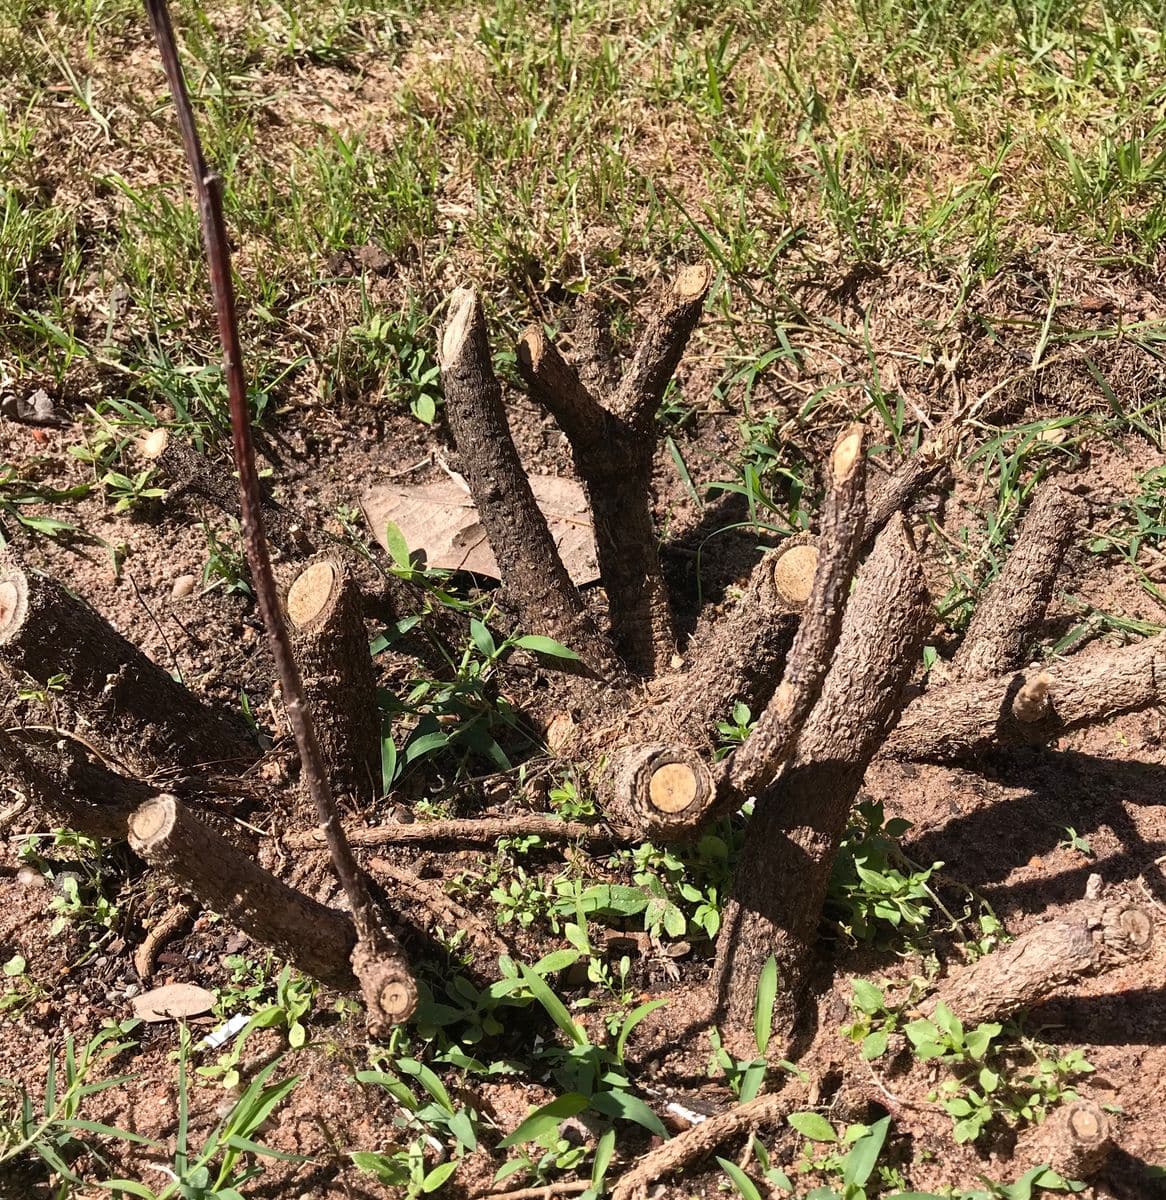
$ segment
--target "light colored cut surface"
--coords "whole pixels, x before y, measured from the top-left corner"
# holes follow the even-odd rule
[[[140,806],[133,814],[130,820],[130,831],[134,838],[144,844],[150,843],[173,818],[173,804],[167,802],[167,798],[159,797]]]
[[[693,802],[697,795],[698,785],[694,772],[688,765],[681,763],[669,763],[659,768],[652,774],[649,784],[649,798],[653,807],[662,812],[671,814],[683,811]]]
[[[792,605],[803,606],[809,598],[818,559],[817,547],[809,544],[801,544],[792,547],[778,557],[773,569],[774,586],[781,598]]]
[[[289,617],[294,625],[301,628],[317,618],[326,607],[336,583],[336,571],[333,563],[321,561],[312,564],[295,579],[288,592],[287,607]]]
[[[20,600],[20,594],[16,584],[9,580],[0,581],[0,631],[4,630],[8,625],[17,619]]]

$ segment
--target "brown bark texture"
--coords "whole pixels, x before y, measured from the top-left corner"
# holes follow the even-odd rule
[[[983,679],[1022,667],[1036,637],[1053,592],[1059,565],[1085,512],[1082,502],[1054,482],[1047,482],[1038,492],[1022,522],[1014,545],[1001,571],[979,601],[963,642],[952,661],[952,676],[965,681]]]
[[[461,464],[506,587],[524,629],[551,636],[579,654],[587,668],[597,675],[619,679],[624,671],[606,638],[599,631],[561,561],[545,519],[535,501],[528,478],[510,434],[499,385],[493,371],[485,319],[478,295],[468,288],[454,291],[441,340],[439,357],[450,425],[458,448]]]
[[[130,846],[150,865],[160,869],[207,908],[211,909],[306,973],[332,986],[352,991],[357,986],[350,959],[357,941],[351,916],[325,906],[291,888],[256,863],[251,856],[196,819],[173,795],[158,795],[139,806],[128,821]]]
[[[1059,1107],[1018,1146],[1014,1159],[1032,1164],[1045,1164],[1066,1180],[1088,1181],[1100,1171],[1113,1149],[1112,1131],[1110,1119],[1100,1105],[1090,1099],[1078,1099]]]
[[[1150,909],[1122,897],[1079,900],[1055,919],[1031,929],[1015,941],[985,956],[946,979],[921,1008],[927,1015],[942,1001],[967,1025],[1003,1019],[1082,979],[1148,955],[1153,937],[1153,918]]]
[[[730,759],[729,783],[744,799],[771,783],[782,763],[788,758],[819,696],[840,634],[850,586],[862,543],[865,517],[863,427],[851,426],[838,441],[833,452],[830,484],[826,499],[813,584],[780,683],[745,744]]]
[[[374,668],[363,618],[359,587],[340,557],[325,554],[309,562],[293,579],[284,599],[294,653],[313,714],[318,740],[334,792],[361,801],[371,801],[379,791],[380,731]]]
[[[22,793],[49,819],[94,838],[125,839],[130,813],[154,794],[154,790],[142,782],[117,774],[87,748],[72,738],[21,729],[11,734],[0,731],[0,778]]]
[[[685,835],[700,825],[714,798],[713,776],[701,756],[689,747],[649,744],[621,748],[612,755],[608,780],[610,795],[604,802],[605,810],[616,822],[633,827],[641,837],[670,839]]]
[[[799,535],[765,554],[752,571],[740,597],[727,610],[719,609],[703,614],[687,645],[690,664],[684,673],[666,676],[651,686],[658,701],[644,713],[644,719],[660,738],[712,749],[716,722],[728,719],[735,703],[744,703],[754,717],[758,716],[773,694],[787,660],[811,586],[817,555],[816,544]]]
[[[519,369],[534,398],[554,416],[570,443],[576,469],[586,488],[594,522],[598,563],[607,597],[614,646],[624,661],[637,674],[652,676],[666,672],[676,648],[669,599],[660,568],[657,539],[650,503],[655,442],[654,415],[700,316],[711,281],[711,270],[704,265],[683,270],[652,313],[619,386],[610,387],[611,374],[600,367],[601,356],[614,353],[604,327],[592,308],[577,336],[578,369],[568,363],[537,324],[524,332],[517,349]],[[582,380],[584,374],[599,391],[594,391]]]
[[[1166,696],[1166,634],[1159,635],[1119,649],[1101,648],[1047,664],[1044,668],[965,683],[952,683],[935,688],[909,704],[885,747],[886,756],[894,758],[950,761],[974,757],[997,746],[1043,744],[1076,729],[1125,713],[1161,704]]]
[[[395,844],[427,844],[447,842],[463,842],[469,844],[490,844],[502,837],[535,835],[550,841],[586,841],[593,845],[631,841],[635,832],[630,826],[596,825],[564,821],[552,815],[537,813],[519,813],[504,817],[456,818],[348,829],[347,836],[350,844],[357,846],[379,846]],[[323,834],[318,828],[286,834],[282,840],[288,849],[324,849],[326,845]]]
[[[656,1181],[708,1156],[728,1140],[782,1122],[790,1104],[777,1093],[760,1095],[725,1112],[712,1116],[647,1154],[638,1164],[618,1179],[612,1190],[612,1200],[642,1200]]]
[[[101,615],[50,577],[24,568],[10,552],[0,557],[0,665],[18,681],[26,675],[43,687],[59,674],[65,677],[62,692],[54,694],[54,704],[67,711],[77,731],[120,759],[146,770],[255,759],[257,750],[242,721],[218,711],[194,695],[113,628]]]
[[[903,688],[918,660],[930,602],[919,560],[902,519],[895,516],[877,540],[873,552],[859,570],[831,668],[793,756],[773,786],[758,796],[726,913],[711,983],[714,1004],[723,1016],[728,1044],[747,1052],[752,1033],[757,980],[771,954],[776,958],[779,980],[773,1027],[779,1037],[791,1032],[813,949],[832,865],[862,778],[897,712]]]

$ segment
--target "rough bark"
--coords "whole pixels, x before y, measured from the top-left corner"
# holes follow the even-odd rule
[[[624,378],[614,389],[602,359],[614,353],[602,319],[591,308],[583,309],[575,337],[577,368],[567,363],[539,326],[528,327],[517,346],[518,367],[534,398],[555,417],[571,446],[576,469],[586,488],[594,520],[598,563],[607,596],[613,643],[624,661],[638,674],[655,677],[667,671],[676,647],[668,594],[660,568],[651,504],[652,471],[656,440],[653,417],[698,320],[711,280],[711,269],[704,265],[684,269],[650,318]]]
[[[705,1120],[649,1153],[634,1167],[617,1180],[612,1190],[612,1200],[643,1200],[656,1181],[708,1156],[729,1139],[780,1123],[788,1112],[789,1102],[779,1094],[764,1094]]]
[[[949,684],[929,691],[908,706],[884,750],[889,758],[947,761],[973,757],[994,747],[1021,744],[1043,744],[1076,729],[1125,713],[1161,704],[1166,696],[1166,635],[1161,634],[1121,649],[1105,649],[1048,664],[1043,668],[974,682]]]
[[[774,1010],[774,1031],[780,1038],[791,1033],[812,954],[832,865],[863,775],[898,711],[903,688],[917,662],[928,616],[928,597],[919,559],[902,519],[895,516],[881,534],[870,557],[859,570],[830,672],[799,740],[797,751],[773,786],[758,796],[718,944],[717,959],[710,984],[714,1006],[722,1014],[729,1045],[746,1054],[752,1037],[756,987],[762,969],[771,954],[776,958],[780,982]]]
[[[679,272],[672,285],[652,309],[632,359],[608,405],[613,414],[633,427],[650,428],[665,391],[679,364],[688,342],[699,320],[712,280],[712,266],[707,262],[686,267]]]
[[[286,592],[285,603],[294,652],[315,719],[317,735],[334,792],[369,802],[379,791],[380,734],[375,675],[362,613],[360,590],[340,558],[328,555],[315,559],[299,572]]]
[[[698,827],[715,796],[712,773],[698,753],[687,747],[649,744],[623,747],[613,754],[608,775],[600,790],[605,809],[616,821],[634,828],[640,837],[669,839],[686,835]]]
[[[1110,1120],[1100,1105],[1090,1099],[1078,1099],[1058,1108],[1018,1146],[1014,1156],[1015,1161],[1031,1164],[1045,1164],[1066,1180],[1088,1181],[1102,1169],[1114,1146]]]
[[[662,740],[712,748],[716,722],[728,719],[735,703],[744,703],[756,717],[768,702],[779,681],[799,624],[799,616],[810,594],[818,553],[815,541],[799,534],[765,555],[754,568],[740,598],[727,611],[720,609],[704,613],[687,645],[688,670],[661,678],[650,687],[656,702],[643,716]]]
[[[854,425],[840,437],[833,451],[830,489],[826,499],[813,584],[780,684],[747,741],[731,756],[729,774],[729,787],[745,798],[771,783],[782,763],[788,758],[821,691],[840,633],[850,585],[863,539],[865,513],[863,427]]]
[[[963,642],[952,661],[952,676],[967,681],[986,678],[1022,667],[1046,612],[1061,561],[1083,516],[1083,503],[1052,481],[1038,492],[1022,522],[1014,545],[999,575],[980,600]]]
[[[504,817],[485,816],[466,819],[445,819],[348,829],[348,841],[355,846],[381,846],[389,844],[459,842],[470,844],[490,844],[503,837],[534,835],[550,841],[585,841],[592,845],[628,842],[636,833],[629,825],[591,825],[580,822],[567,822],[549,814],[519,813]],[[320,830],[314,829],[285,834],[282,841],[288,849],[325,849],[325,840]]]
[[[537,505],[508,428],[500,388],[492,368],[485,318],[476,292],[462,287],[453,293],[440,347],[440,363],[449,419],[464,471],[508,593],[526,630],[551,636],[577,652],[591,673],[618,680],[624,672],[607,639],[599,632],[561,561],[545,519]]]
[[[357,941],[351,917],[327,907],[294,890],[255,863],[249,855],[197,820],[174,796],[160,794],[139,806],[129,820],[129,840],[133,849],[151,865],[163,871],[204,906],[225,916],[230,922],[308,974],[332,986],[352,991],[357,986],[350,959]]]
[[[257,750],[242,721],[218,711],[194,695],[113,628],[101,615],[50,577],[23,568],[10,552],[0,556],[0,664],[16,677],[27,676],[43,687],[56,676],[64,676],[63,691],[53,693],[53,704],[66,710],[81,734],[122,760],[146,770],[255,759]]]
[[[1153,937],[1153,914],[1148,908],[1121,897],[1080,900],[1053,920],[1032,929],[1013,942],[989,954],[947,978],[921,1008],[928,1015],[943,1001],[967,1026],[1009,1017],[1087,976],[1098,974],[1124,963],[1147,956]]]
[[[12,735],[0,730],[0,778],[27,796],[37,810],[51,820],[95,838],[124,839],[130,814],[156,791],[140,781],[123,776],[112,770],[87,748],[73,738],[21,729]]]

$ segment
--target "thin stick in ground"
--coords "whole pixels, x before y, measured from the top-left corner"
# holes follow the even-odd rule
[[[203,154],[184,79],[166,0],[145,0],[177,112],[184,148],[193,177],[223,352],[231,420],[233,455],[239,476],[243,539],[259,608],[266,627],[287,714],[300,755],[305,786],[314,803],[338,877],[348,898],[358,935],[352,963],[367,1004],[369,1026],[374,1035],[409,1017],[417,1004],[416,987],[400,949],[381,921],[364,877],[346,842],[280,606],[263,527],[261,494],[254,453],[227,235],[222,207],[221,179],[209,170]]]

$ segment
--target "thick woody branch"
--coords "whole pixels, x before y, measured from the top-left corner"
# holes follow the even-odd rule
[[[356,983],[349,959],[357,942],[352,921],[346,914],[330,909],[293,889],[259,866],[249,855],[197,820],[173,795],[159,795],[138,806],[129,819],[129,840],[133,849],[151,865],[163,871],[203,905],[227,918],[231,923],[318,980],[340,988],[352,989]]]
[[[918,658],[929,610],[929,599],[918,555],[901,518],[894,517],[877,541],[873,552],[858,572],[831,667],[792,757],[774,785],[759,794],[718,943],[718,957],[710,984],[714,1005],[724,1013],[728,1044],[745,1052],[752,1037],[756,982],[770,953],[775,956],[782,985],[775,1003],[774,1028],[780,1036],[790,1033],[812,956],[832,865],[861,781],[899,708],[904,687]]]
[[[315,718],[319,745],[327,766],[333,791],[360,800],[371,800],[378,790],[380,737],[375,675],[362,613],[360,590],[340,558],[322,555],[300,571],[287,591],[285,604],[295,655]]]
[[[556,419],[571,444],[576,469],[587,490],[594,523],[598,564],[607,596],[613,641],[619,654],[633,671],[651,677],[666,671],[675,649],[669,600],[660,567],[656,534],[651,511],[651,485],[655,439],[652,429],[635,427],[602,408],[538,326],[527,329],[517,347],[518,367],[532,394]]]
[[[669,839],[684,836],[701,824],[714,800],[713,776],[703,759],[696,751],[684,746],[650,744],[624,747],[616,751],[600,788],[605,810],[617,822],[634,827],[641,837]]]
[[[634,1167],[617,1180],[612,1190],[612,1200],[643,1200],[656,1181],[708,1156],[729,1140],[781,1122],[789,1109],[789,1102],[778,1094],[764,1094],[724,1112],[710,1117],[649,1153]]]
[[[801,534],[769,552],[756,564],[742,593],[731,608],[705,611],[687,646],[691,664],[685,673],[666,676],[652,686],[658,702],[643,715],[661,740],[712,746],[715,723],[728,717],[735,703],[743,703],[756,715],[767,704],[778,683],[810,592],[818,557],[817,543]]]
[[[115,772],[73,738],[20,729],[11,735],[0,730],[0,778],[26,795],[38,811],[54,822],[96,838],[124,839],[130,814],[155,792],[148,785]]]
[[[1090,1099],[1079,1099],[1059,1107],[1028,1137],[1020,1142],[1014,1155],[1016,1161],[1034,1164],[1046,1164],[1064,1179],[1088,1181],[1101,1170],[1113,1149],[1112,1131],[1110,1119],[1100,1105]]]
[[[448,414],[464,472],[506,586],[524,629],[549,635],[574,650],[593,673],[619,679],[624,672],[607,640],[600,634],[563,565],[545,519],[539,509],[510,434],[499,387],[492,368],[485,318],[477,294],[471,289],[459,288],[451,295],[448,319],[442,334],[439,356]]]
[[[45,688],[57,677],[64,676],[63,691],[51,691],[52,704],[66,711],[72,723],[116,757],[144,769],[184,767],[228,760],[251,761],[257,750],[241,721],[214,709],[184,687],[113,628],[101,615],[50,577],[26,570],[11,553],[0,555],[0,665],[18,679],[27,676]]]
[[[328,841],[333,864],[351,907],[359,939],[352,962],[368,1007],[368,1024],[375,1037],[412,1013],[417,993],[397,948],[385,932],[366,881],[345,839],[280,606],[263,525],[261,493],[253,446],[227,234],[223,213],[221,180],[210,171],[205,161],[184,79],[166,0],[145,0],[174,103],[188,164],[192,173],[223,354],[231,422],[233,454],[239,481],[243,538],[257,601],[267,633],[290,725],[299,751],[303,778]]]
[[[865,480],[862,426],[853,426],[842,435],[833,451],[830,489],[826,499],[813,586],[779,686],[747,742],[731,757],[729,773],[730,790],[746,797],[767,786],[791,752],[820,692],[840,635],[848,593],[863,538],[865,510]]]
[[[987,955],[946,979],[921,1008],[929,1015],[941,1001],[968,1025],[1005,1018],[1081,980],[1148,955],[1153,937],[1153,915],[1148,908],[1121,897],[1079,900],[1054,920],[1030,930],[1010,944]]]
[[[575,369],[562,356],[551,339],[546,336],[540,325],[534,324],[525,329],[517,345],[518,369],[533,398],[551,414],[572,445],[578,450],[591,449],[603,440],[610,421],[609,415],[581,381]]]
[[[1120,649],[1103,649],[1047,664],[1044,668],[987,679],[938,687],[909,704],[885,747],[887,757],[947,761],[976,756],[996,746],[1043,744],[1076,729],[1126,713],[1161,704],[1166,697],[1166,635],[1162,634]]]
[[[618,387],[620,375],[615,344],[611,335],[610,320],[607,312],[595,296],[582,295],[577,302],[575,323],[571,338],[571,356],[583,384],[593,396],[603,403]]]
[[[612,413],[636,428],[647,428],[651,424],[668,384],[680,362],[689,339],[699,320],[712,280],[712,266],[706,262],[683,269],[653,311],[643,332],[633,358],[608,406]]]
[[[1022,522],[1015,543],[997,579],[989,587],[977,607],[964,640],[952,662],[952,676],[967,681],[986,678],[1019,668],[1025,662],[1051,598],[1057,571],[1083,513],[1082,502],[1051,481],[1039,491]]]
[[[491,844],[500,838],[534,835],[549,841],[583,841],[596,845],[628,842],[636,833],[629,825],[592,825],[581,822],[567,822],[549,814],[520,813],[502,817],[484,816],[466,819],[455,818],[348,829],[347,836],[350,844],[357,846],[379,846],[399,844],[428,844],[448,842],[471,844]],[[324,849],[326,844],[319,829],[284,834],[283,843],[288,849]]]

